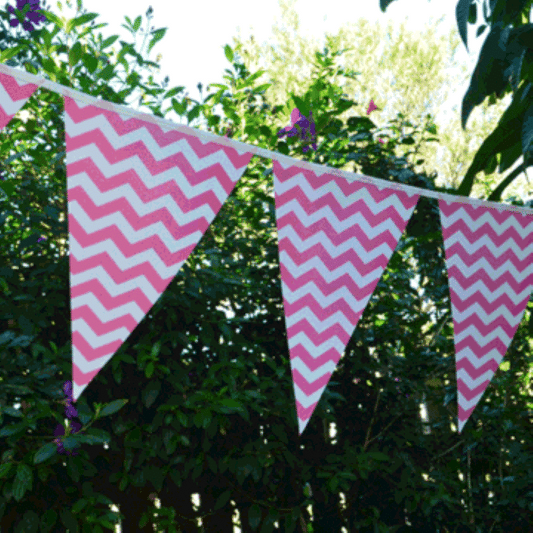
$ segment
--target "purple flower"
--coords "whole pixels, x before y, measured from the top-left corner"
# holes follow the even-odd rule
[[[69,402],[68,401],[65,410],[65,412],[68,418],[71,419],[77,417],[78,417],[78,413],[74,406],[74,405]]]
[[[34,27],[31,22],[38,24],[39,22],[43,22],[47,20],[45,16],[37,12],[39,8],[40,10],[39,0],[17,0],[17,10],[22,11],[27,3],[30,5],[30,10],[26,13],[26,17],[30,20],[25,20],[22,24],[24,29],[30,32],[34,30]],[[20,22],[16,16],[10,22],[11,27],[17,27]],[[12,6],[8,6],[7,11],[13,15],[15,15],[15,10]]]
[[[72,384],[73,383],[69,380],[64,383],[63,390],[66,395],[70,398],[72,398],[73,389]]]
[[[299,126],[301,130],[301,138],[304,140],[309,128],[313,139],[315,139],[315,125],[312,119],[312,113],[310,112],[309,120],[303,116],[297,108],[294,108],[291,114],[291,121],[294,127],[286,127],[278,131],[278,137],[282,138],[285,134],[289,137],[293,137],[299,134],[299,130],[295,126]],[[309,146],[303,147],[303,152],[305,153],[309,150]],[[312,145],[314,150],[317,150],[316,142]]]
[[[66,454],[74,456],[79,455],[78,452],[70,450],[65,450],[61,439],[57,438],[53,440],[58,445],[58,452],[61,454]],[[60,437],[65,435],[65,428],[61,424],[57,424],[54,433],[54,437]],[[73,421],[71,424],[71,434],[77,433],[82,427],[80,423]]]
[[[73,434],[81,430],[82,426],[79,422],[73,421],[71,420],[79,415],[73,404],[72,392],[73,392],[71,380],[64,383],[63,390],[67,397],[65,404],[65,414],[71,421],[70,425],[71,429],[70,433]],[[58,452],[62,454],[75,455],[79,453],[68,450],[65,450],[60,439],[56,438],[54,441],[58,447]],[[65,435],[65,428],[59,423],[54,430],[54,436],[59,437]]]

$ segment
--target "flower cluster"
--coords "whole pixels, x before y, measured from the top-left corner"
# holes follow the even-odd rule
[[[315,125],[312,119],[312,113],[310,112],[309,120],[301,114],[297,108],[294,108],[291,114],[291,120],[293,127],[282,128],[278,133],[278,137],[281,137],[285,135],[292,137],[300,134],[295,126],[299,126],[301,130],[300,135],[304,141],[309,127],[313,142],[313,149],[317,150],[315,130]],[[309,150],[308,146],[303,147],[303,152],[305,153]]]
[[[63,389],[67,397],[65,404],[65,415],[71,420],[77,417],[78,413],[73,404],[72,391],[72,381],[67,381],[64,385]],[[66,454],[74,456],[80,455],[77,452],[65,449],[60,438],[56,438],[54,441],[58,446],[58,450],[60,454]],[[65,435],[65,428],[59,423],[54,430],[54,436],[59,437]],[[71,425],[71,429],[70,433],[75,434],[81,429],[82,425],[78,422],[72,420]]]
[[[24,29],[30,32],[35,29],[32,22],[36,25],[47,20],[46,17],[39,13],[38,14],[38,10],[42,8],[39,4],[39,0],[17,0],[17,10],[22,11],[25,5],[28,4],[30,5],[30,10],[26,13],[26,17],[30,20],[25,20],[22,24]],[[12,6],[8,6],[6,10],[16,17],[10,21],[10,27],[17,27],[20,22],[16,16],[15,10]]]

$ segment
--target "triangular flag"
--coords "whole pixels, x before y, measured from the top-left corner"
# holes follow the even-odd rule
[[[2,129],[12,120],[16,113],[20,110],[39,87],[39,85],[28,83],[21,86],[13,76],[0,72],[0,129]]]
[[[458,398],[458,427],[460,432],[476,406],[500,364],[522,319],[533,288],[533,216],[484,206],[475,206],[461,202],[450,202],[439,200],[440,214],[449,282],[455,344]]]
[[[319,176],[314,172],[291,166],[285,169],[275,160],[273,165],[282,290],[299,429],[299,435],[303,432],[347,344],[401,237],[418,201],[419,195],[357,181],[352,181],[326,173]]]
[[[199,242],[249,164],[253,153],[239,153],[236,149],[213,142],[205,143],[198,137],[173,130],[166,132],[158,125],[65,97],[65,122],[69,231],[73,369],[73,400],[77,399],[88,384],[111,358],[165,290]]]

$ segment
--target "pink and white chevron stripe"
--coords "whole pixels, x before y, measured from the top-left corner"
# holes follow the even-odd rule
[[[20,110],[39,87],[38,85],[28,83],[21,86],[14,77],[0,72],[0,129],[2,129],[12,120],[16,113]]]
[[[419,195],[341,178],[331,174],[318,175],[314,172],[291,166],[285,168],[275,160],[273,165],[282,290],[299,429],[299,435],[303,432],[347,344],[401,237],[417,203]]]
[[[111,358],[164,291],[197,245],[249,164],[252,153],[238,153],[236,149],[211,142],[203,143],[198,137],[173,130],[165,132],[160,126],[135,118],[131,118],[65,97],[65,121],[69,235],[73,368],[73,399],[77,400],[85,388]]]
[[[476,406],[499,366],[524,315],[533,287],[533,216],[481,206],[439,200],[440,213],[449,283],[455,342],[458,397],[458,427],[460,432]]]

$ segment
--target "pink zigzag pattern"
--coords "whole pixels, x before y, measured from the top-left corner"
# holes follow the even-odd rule
[[[85,388],[120,347],[164,291],[192,252],[245,171],[253,154],[239,153],[236,149],[210,142],[204,144],[198,137],[173,130],[165,132],[157,125],[135,118],[123,118],[120,113],[109,111],[65,97],[69,236],[73,365],[73,397],[76,401]]]
[[[533,216],[481,206],[439,200],[440,213],[449,281],[455,341],[458,399],[458,427],[460,432],[471,415],[503,359],[522,319],[533,288]]]
[[[15,115],[25,104],[28,100],[40,86],[33,84],[28,84],[20,85],[16,79],[8,74],[0,73],[0,129],[2,129],[12,120]]]
[[[418,201],[419,195],[349,180],[325,173],[319,177],[313,172],[292,166],[285,168],[277,161],[273,161],[276,209],[282,288],[299,431],[302,434],[341,356],[401,237]]]

